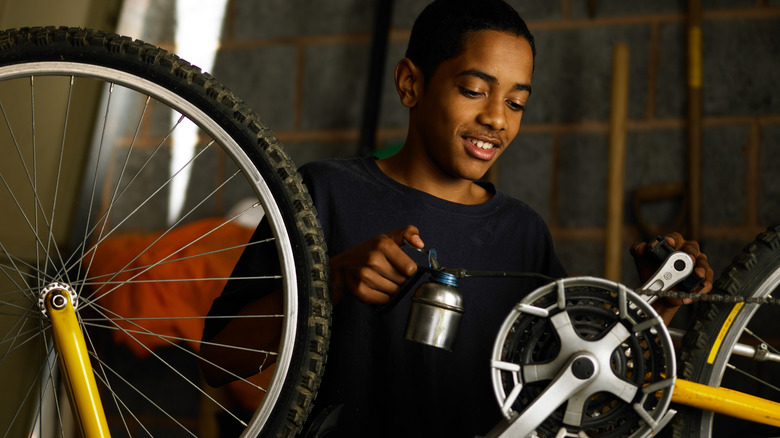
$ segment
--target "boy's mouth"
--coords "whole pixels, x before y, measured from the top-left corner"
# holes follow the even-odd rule
[[[475,145],[481,149],[488,150],[490,150],[497,146],[492,143],[488,142],[487,142],[473,138],[468,138],[467,136],[466,140]]]
[[[501,146],[500,142],[495,140],[491,141],[487,139],[480,139],[473,137],[462,136],[464,142],[467,146],[467,150],[470,156],[479,160],[486,161],[490,161],[495,158],[499,151]]]

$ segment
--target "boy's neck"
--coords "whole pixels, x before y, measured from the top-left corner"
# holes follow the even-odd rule
[[[424,160],[419,160],[402,150],[387,158],[377,160],[377,164],[381,171],[389,177],[399,183],[448,201],[466,205],[472,205],[484,203],[492,198],[492,194],[479,185],[470,180],[448,177],[439,169]]]

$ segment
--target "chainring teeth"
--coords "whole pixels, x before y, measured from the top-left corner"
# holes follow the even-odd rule
[[[518,384],[524,386],[511,408],[516,412],[521,412],[538,397],[550,381],[532,383],[523,381],[523,371],[527,366],[551,363],[561,351],[561,338],[550,322],[551,317],[562,312],[567,313],[574,332],[584,342],[595,342],[607,335],[616,324],[622,324],[631,335],[614,349],[609,359],[610,367],[615,376],[638,388],[662,380],[668,373],[663,346],[659,331],[652,325],[636,330],[637,324],[649,319],[640,306],[630,303],[621,310],[619,295],[616,291],[594,286],[566,287],[563,309],[554,289],[531,302],[532,306],[549,310],[547,317],[522,312],[518,313],[502,345],[501,360],[520,365],[521,371],[502,375],[505,396]],[[591,395],[585,407],[579,428],[573,428],[573,432],[584,431],[589,435],[630,436],[642,427],[643,421],[634,408],[634,403],[641,403],[646,411],[652,411],[658,404],[656,397],[644,397],[639,389],[630,404],[608,392],[596,392]],[[564,403],[537,430],[538,436],[555,436],[563,426]]]

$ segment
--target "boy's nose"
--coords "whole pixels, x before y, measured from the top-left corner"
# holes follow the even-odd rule
[[[481,124],[489,127],[495,131],[500,131],[505,129],[506,127],[507,120],[505,111],[507,110],[503,101],[497,100],[493,100],[487,101],[483,111],[479,114],[478,121]]]

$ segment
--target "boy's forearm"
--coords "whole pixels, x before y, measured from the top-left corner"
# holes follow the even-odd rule
[[[277,291],[248,304],[219,332],[209,342],[201,344],[200,355],[201,355],[200,366],[207,383],[213,386],[220,386],[241,377],[247,377],[258,373],[262,367],[266,367],[275,361],[275,354],[278,350],[282,329],[283,302],[281,291]],[[253,315],[270,315],[267,317],[246,318]]]

